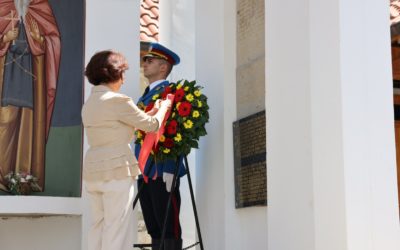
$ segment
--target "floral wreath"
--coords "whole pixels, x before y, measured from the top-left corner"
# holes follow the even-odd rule
[[[146,106],[140,107],[146,112],[150,111],[153,107],[156,100],[166,98],[168,94],[174,94],[175,96],[170,115],[167,120],[164,133],[161,137],[157,145],[153,147],[152,154],[157,160],[163,161],[169,159],[175,160],[182,155],[188,155],[192,148],[198,148],[198,142],[200,137],[207,134],[205,125],[209,120],[209,107],[207,103],[207,98],[201,91],[203,87],[196,85],[196,81],[181,80],[176,83],[171,83],[160,92],[153,95],[150,103]],[[142,145],[146,135],[145,131],[137,130],[135,143]]]

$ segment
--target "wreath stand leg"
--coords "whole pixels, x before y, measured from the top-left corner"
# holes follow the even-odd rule
[[[191,198],[192,206],[195,218],[196,225],[199,241],[183,249],[183,250],[190,249],[200,243],[200,250],[204,250],[204,248],[201,234],[199,221],[195,202],[193,189],[190,174],[187,157],[185,154],[184,159],[185,163],[185,167],[187,175]],[[175,190],[177,177],[179,169],[179,159],[176,165],[174,174],[173,179],[172,186],[167,205],[166,212],[164,220],[162,235],[160,242],[159,250],[162,250],[164,245],[166,230],[166,224],[168,219],[169,211],[171,207],[172,196]],[[145,249],[145,247],[157,247],[157,245],[147,244],[134,244],[133,246],[141,249]],[[144,184],[144,181],[139,188],[138,192],[135,198],[133,205],[133,210],[136,205],[142,189]],[[152,162],[148,172],[149,173],[153,167],[154,163]]]

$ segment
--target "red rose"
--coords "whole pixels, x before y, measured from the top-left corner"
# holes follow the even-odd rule
[[[178,112],[180,116],[185,117],[189,115],[190,114],[192,105],[188,102],[183,102],[179,105]]]
[[[164,142],[163,141],[163,145],[167,148],[172,148],[174,145],[174,143],[172,139],[170,138],[166,138]]]
[[[175,102],[180,102],[183,98],[185,96],[185,92],[184,89],[180,88],[181,89],[177,89],[175,93]]]
[[[176,120],[174,120],[170,121],[170,122],[166,128],[167,132],[167,134],[171,135],[175,135],[177,130],[177,124]]]
[[[166,94],[171,93],[171,87],[167,86],[164,88],[164,93],[168,93]]]
[[[146,112],[150,111],[154,106],[154,102],[149,103],[146,107],[145,110],[145,112]]]

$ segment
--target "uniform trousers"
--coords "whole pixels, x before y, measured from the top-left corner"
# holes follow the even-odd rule
[[[161,239],[166,210],[170,193],[166,191],[166,185],[163,181],[162,177],[159,177],[154,180],[150,178],[149,179],[148,183],[145,183],[142,190],[139,198],[147,230],[153,240]],[[181,228],[179,218],[181,199],[179,189],[179,178],[177,178],[175,190],[172,199],[167,222],[165,239],[181,240]],[[144,180],[143,178],[139,178],[138,183],[139,187]]]
[[[89,195],[92,213],[91,212],[92,222],[88,237],[88,250],[132,250],[134,233],[133,216],[132,203],[134,195],[134,181],[132,177],[128,177],[120,180],[100,181],[86,181],[86,189]]]

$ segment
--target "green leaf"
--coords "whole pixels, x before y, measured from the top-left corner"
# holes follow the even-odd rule
[[[194,140],[192,140],[189,142],[191,147],[194,148],[198,148],[198,142]]]
[[[199,128],[198,133],[199,136],[205,136],[207,133],[205,129],[203,128]]]

